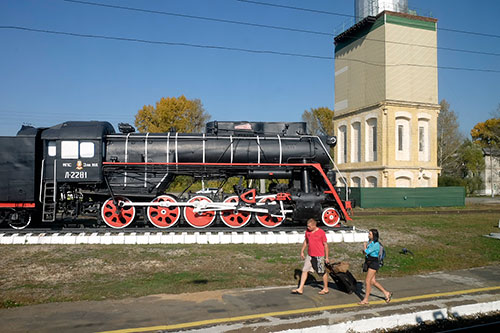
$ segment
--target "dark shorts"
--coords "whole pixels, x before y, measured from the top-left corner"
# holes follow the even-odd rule
[[[378,271],[380,267],[379,263],[378,258],[373,257],[369,257],[365,259],[365,260],[368,266],[368,268],[370,268],[376,271]]]

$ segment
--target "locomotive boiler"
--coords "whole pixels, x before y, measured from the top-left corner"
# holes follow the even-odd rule
[[[204,133],[180,133],[173,131],[162,133],[136,133],[130,125],[120,124],[118,134],[109,122],[85,121],[81,122],[67,122],[48,128],[23,127],[15,137],[0,137],[0,218],[14,228],[23,229],[34,220],[49,224],[58,221],[75,220],[80,217],[93,216],[111,228],[121,229],[141,220],[158,228],[169,228],[179,224],[197,228],[206,228],[215,223],[238,229],[255,222],[267,228],[302,223],[312,216],[328,227],[335,227],[350,219],[334,187],[335,179],[334,164],[329,152],[335,144],[335,138],[307,135],[305,122],[208,122]],[[199,181],[216,183],[217,187],[194,192],[189,189]],[[184,179],[185,188],[173,192],[173,186],[180,177]],[[234,185],[228,190],[229,182]]]

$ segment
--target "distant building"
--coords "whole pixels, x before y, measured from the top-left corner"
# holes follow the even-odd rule
[[[436,19],[389,11],[385,11],[375,16],[368,16],[347,30],[335,37],[335,110],[334,124],[338,142],[335,148],[335,159],[339,169],[346,176],[349,186],[362,187],[437,187],[440,169],[437,165],[437,120],[440,107],[438,103],[438,91]]]
[[[500,149],[494,149],[484,148],[483,153],[485,164],[485,168],[481,171],[480,176],[483,182],[483,189],[478,192],[478,194],[483,195],[498,195],[500,192]]]

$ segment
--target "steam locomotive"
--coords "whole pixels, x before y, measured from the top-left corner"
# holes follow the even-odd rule
[[[336,181],[329,149],[335,145],[335,137],[320,137],[306,134],[306,124],[299,122],[208,122],[204,133],[195,134],[172,131],[165,133],[136,133],[133,127],[127,124],[119,124],[119,134],[109,122],[91,121],[70,121],[48,128],[36,128],[24,125],[15,137],[0,137],[0,221],[16,229],[26,228],[33,220],[46,224],[92,216],[100,223],[116,229],[125,228],[135,221],[149,222],[157,228],[169,228],[179,224],[188,225],[194,228],[206,228],[214,223],[223,224],[230,228],[241,228],[251,223],[258,223],[264,227],[273,228],[283,224],[302,223],[312,216],[328,227],[339,227],[342,221],[351,220],[334,186]],[[190,190],[191,185],[200,181],[216,181],[218,185],[215,189],[203,189],[197,193]],[[172,185],[180,175],[189,181],[181,192],[172,192]],[[224,186],[230,179],[237,180],[232,189],[224,192]]]

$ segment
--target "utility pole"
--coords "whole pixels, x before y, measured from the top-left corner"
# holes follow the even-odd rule
[[[491,197],[494,198],[494,191],[493,170],[493,163],[492,154],[493,156],[492,149],[492,145],[490,145],[490,167],[491,185]]]

